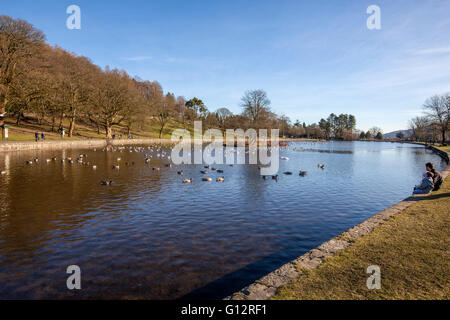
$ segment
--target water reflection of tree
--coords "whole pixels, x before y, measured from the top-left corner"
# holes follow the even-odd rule
[[[81,240],[96,236],[92,234],[79,234],[79,231],[94,219],[105,216],[108,220],[122,218],[123,203],[129,203],[131,198],[138,192],[148,188],[147,179],[151,177],[151,193],[158,193],[162,187],[161,179],[165,171],[152,171],[149,166],[144,164],[144,154],[135,152],[92,152],[85,150],[66,151],[12,154],[11,165],[14,169],[8,173],[8,180],[2,178],[0,192],[1,214],[0,256],[3,256],[5,266],[20,263],[23,259],[37,256],[41,250],[54,240],[80,235]],[[84,166],[75,162],[79,154],[88,153],[87,161],[91,162],[89,166]],[[117,183],[111,187],[100,186],[99,181],[109,178]],[[39,163],[28,166],[24,164],[26,159],[31,159],[35,156],[39,156]],[[112,169],[112,164],[117,162],[117,157],[121,157],[120,170]],[[63,156],[72,158],[75,163],[61,162]],[[57,155],[58,159],[47,164],[44,160]],[[134,161],[136,165],[128,167],[124,164]],[[94,163],[98,166],[96,172],[90,167]],[[14,252],[19,254],[10,255]]]

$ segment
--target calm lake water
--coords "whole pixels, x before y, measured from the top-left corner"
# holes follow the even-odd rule
[[[95,150],[28,151],[12,153],[0,153],[0,169],[8,172],[0,177],[0,298],[62,299],[67,298],[132,299],[223,298],[307,251],[410,195],[415,184],[419,183],[426,162],[433,161],[440,170],[446,165],[439,157],[423,147],[407,144],[355,142],[304,143],[296,142],[280,150],[280,156],[290,157],[288,161],[280,161],[280,180],[263,180],[256,165],[217,165],[224,173],[209,172],[208,177],[226,176],[223,183],[201,181],[203,165],[165,167],[163,162],[156,160],[147,165],[144,160],[148,150],[133,152],[134,147],[108,152]],[[82,291],[69,291],[66,286],[66,267],[78,264],[82,273]],[[77,158],[79,154],[86,154],[89,162],[98,166],[97,170],[75,163],[61,162],[61,158]],[[115,181],[112,186],[102,186],[99,182],[106,179]],[[193,177],[194,183],[182,184],[183,177]],[[41,160],[28,166],[26,161],[37,157]],[[298,175],[299,169],[309,171],[305,178]],[[111,168],[121,158],[119,171]],[[326,164],[324,170],[317,168],[318,163]],[[54,157],[58,160],[47,163],[45,159]],[[294,171],[292,176],[282,175],[286,171]],[[177,175],[178,170],[184,170],[184,176]]]

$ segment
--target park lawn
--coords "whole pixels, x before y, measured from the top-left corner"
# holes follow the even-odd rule
[[[449,153],[450,153],[450,146],[439,146],[438,148]]]
[[[2,140],[0,137],[0,141],[35,141],[35,132],[44,132],[47,140],[61,140],[61,135],[57,132],[51,132],[50,122],[46,121],[41,125],[37,124],[37,122],[32,120],[28,121],[22,121],[21,126],[16,126],[14,119],[7,119],[6,123],[9,125],[9,138]],[[68,121],[66,118],[63,123],[66,129],[66,135],[64,140],[104,139],[105,139],[105,133],[102,129],[99,134],[95,128],[81,124],[77,124],[75,128],[73,137],[69,138],[67,135],[67,129],[69,125]],[[159,126],[154,122],[152,122],[140,130],[132,130],[132,135],[134,139],[159,138]],[[176,121],[170,121],[167,124],[162,133],[162,138],[170,139],[173,131],[183,126]],[[124,138],[126,138],[126,128],[118,126],[113,128],[113,134],[118,134],[122,133]]]
[[[386,222],[378,227],[371,233],[355,241],[353,245],[343,250],[335,256],[327,258],[318,268],[310,270],[301,269],[304,273],[289,284],[279,289],[274,299],[278,300],[367,299],[450,299],[450,179],[444,181],[441,191],[436,192],[393,216]],[[381,270],[381,290],[368,290],[366,283],[367,279],[370,275],[366,273],[367,266],[378,265]]]

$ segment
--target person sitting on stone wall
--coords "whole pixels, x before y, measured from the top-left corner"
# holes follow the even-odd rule
[[[426,194],[430,193],[433,189],[434,188],[433,177],[434,176],[432,172],[428,172],[428,171],[424,174],[423,179],[421,184],[414,187],[413,195],[414,194]]]
[[[442,184],[443,180],[441,175],[440,172],[436,171],[434,167],[434,164],[430,162],[426,164],[426,170],[429,172],[433,173],[433,179],[434,187],[433,191],[435,191],[439,190]]]

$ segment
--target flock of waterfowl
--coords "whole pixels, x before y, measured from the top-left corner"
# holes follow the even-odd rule
[[[160,146],[150,146],[146,147],[138,146],[132,146],[126,147],[122,146],[118,147],[107,146],[100,151],[105,152],[139,152],[145,155],[144,160],[145,164],[150,164],[152,160],[166,161],[170,161],[170,151]],[[77,163],[84,166],[90,166],[95,171],[98,166],[87,161],[88,155],[86,154],[80,154],[76,159],[72,159],[71,157],[63,158],[59,161],[72,164],[76,162]],[[224,170],[207,165],[199,172],[203,175],[207,175],[209,171],[223,174]],[[209,177],[205,177],[201,178],[201,181],[210,182],[214,180],[217,182],[225,182],[225,176],[220,176],[215,178]],[[122,157],[117,157],[115,163],[111,167],[115,170],[119,170]],[[25,161],[27,165],[32,165],[40,162],[39,158],[36,157],[35,159]],[[263,174],[262,178],[265,180],[271,179],[278,180],[278,175],[267,176]],[[99,183],[105,186],[109,186],[113,184],[113,180],[104,180]],[[185,184],[194,182],[194,178],[186,178],[181,181]],[[57,161],[57,157],[54,157],[44,160],[48,163]],[[308,171],[299,171],[299,176],[303,177],[307,175]],[[135,166],[135,161],[123,163],[126,166]],[[323,170],[326,166],[323,164],[318,164],[317,167]],[[154,171],[160,171],[161,167],[150,167]],[[292,171],[285,171],[283,175],[293,175]],[[185,171],[179,170],[176,174],[183,176]],[[291,160],[287,157],[283,156],[279,159],[286,161]],[[163,165],[166,167],[172,167],[171,163]],[[6,174],[6,171],[0,171],[2,175]],[[261,171],[261,166],[257,168]],[[96,152],[97,148],[92,151]],[[232,151],[236,153],[236,149]],[[233,164],[228,166],[233,167]]]

